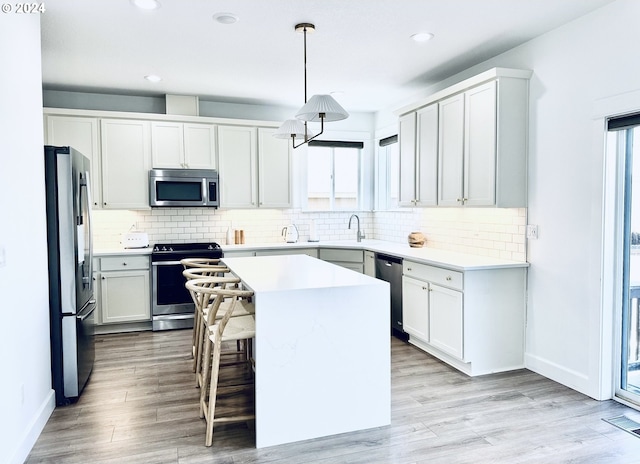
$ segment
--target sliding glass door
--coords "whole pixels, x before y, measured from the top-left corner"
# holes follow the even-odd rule
[[[618,218],[619,229],[618,238],[621,242],[622,267],[621,280],[617,286],[621,294],[617,328],[618,356],[618,371],[615,396],[640,406],[640,115],[609,121],[610,138],[616,145],[621,168],[619,178],[622,184],[619,213],[622,217]]]

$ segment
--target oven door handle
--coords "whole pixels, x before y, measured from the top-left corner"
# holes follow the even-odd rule
[[[151,262],[152,266],[157,266],[174,265],[178,265],[182,263],[179,261],[158,261],[156,262]]]

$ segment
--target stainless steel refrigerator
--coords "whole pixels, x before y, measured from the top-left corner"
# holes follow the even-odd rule
[[[57,405],[69,404],[79,397],[87,382],[92,371],[95,357],[94,334],[96,302],[92,277],[92,242],[90,160],[72,147],[44,146],[49,278],[50,322],[52,373],[52,386],[55,391]]]

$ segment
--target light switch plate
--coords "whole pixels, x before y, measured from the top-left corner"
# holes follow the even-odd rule
[[[526,228],[526,237],[529,239],[538,239],[538,225],[527,225]]]

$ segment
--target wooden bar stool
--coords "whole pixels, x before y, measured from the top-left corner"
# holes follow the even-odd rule
[[[185,269],[190,268],[207,268],[226,267],[220,263],[220,259],[216,258],[184,258],[179,261]]]
[[[199,367],[198,360],[202,343],[202,328],[203,322],[206,318],[205,315],[211,303],[211,293],[204,294],[198,290],[204,287],[224,287],[228,285],[236,285],[240,283],[240,279],[234,276],[211,276],[209,269],[199,268],[191,268],[182,272],[187,282],[197,279],[208,279],[202,282],[194,289],[187,287],[194,303],[194,320],[192,336],[192,341],[193,371],[196,372]]]
[[[249,390],[250,400],[253,404],[255,395],[253,382],[242,381],[225,386],[219,386],[220,362],[222,351],[222,343],[230,341],[245,340],[248,346],[252,346],[250,342],[255,336],[255,319],[253,315],[232,317],[236,310],[246,301],[253,296],[253,291],[229,289],[211,289],[216,292],[215,300],[220,302],[225,298],[230,298],[230,306],[223,317],[209,327],[209,334],[204,350],[203,375],[200,402],[200,417],[205,418],[206,426],[205,446],[212,446],[214,424],[249,421],[255,419],[255,414],[253,410],[249,412],[243,411],[217,416],[215,415],[216,403],[219,395],[228,395],[237,396],[241,392]],[[250,349],[247,349],[245,360],[253,378],[252,371],[253,362]]]
[[[187,280],[194,278],[198,278],[210,276],[223,276],[230,271],[227,267],[220,263],[220,259],[216,258],[184,258],[179,261],[183,266],[183,274]],[[194,311],[194,325],[192,335],[192,356],[195,360],[195,351],[198,327],[196,323],[197,319],[197,304],[192,294],[196,308]],[[195,369],[195,361],[194,363],[194,371]]]
[[[194,349],[194,358],[193,369],[196,374],[196,387],[201,387],[203,382],[203,360],[207,361],[210,353],[203,353],[205,341],[208,336],[208,329],[219,320],[227,315],[234,301],[224,301],[231,297],[221,293],[227,284],[239,284],[239,279],[232,277],[205,277],[188,280],[185,285],[192,295],[196,308],[196,316],[194,320],[194,328],[197,328]],[[233,313],[228,316],[235,318],[254,314],[254,306],[247,299],[242,299],[235,305]],[[233,354],[244,353],[247,349],[247,344],[241,345],[238,338],[237,349],[227,354]]]

